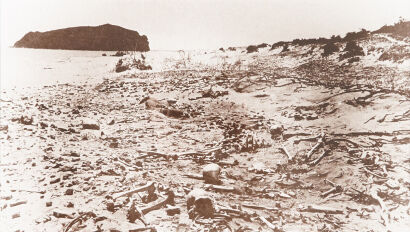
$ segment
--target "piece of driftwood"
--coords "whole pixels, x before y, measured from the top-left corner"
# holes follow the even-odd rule
[[[309,163],[311,165],[317,165],[324,157],[328,155],[329,151],[330,150],[325,150],[318,158]]]
[[[255,205],[244,203],[240,205],[247,208],[255,209],[264,210],[276,211],[280,209],[279,208],[273,207],[267,207],[259,205]]]
[[[155,191],[155,187],[153,182],[149,182],[145,185],[128,191],[117,193],[112,196],[114,200],[118,198],[126,196],[130,196],[135,193],[140,192],[146,191],[150,192],[154,192]]]
[[[259,216],[259,219],[263,222],[271,229],[275,231],[278,229],[264,217],[263,216]]]
[[[288,158],[288,160],[292,160],[293,158],[292,154],[291,156],[290,154],[287,150],[285,146],[282,144],[281,149],[286,155]]]
[[[302,212],[320,213],[333,214],[342,214],[344,213],[343,210],[335,209],[332,208],[315,205],[310,205],[306,207],[303,207],[299,210]]]
[[[155,227],[142,227],[140,228],[130,229],[129,232],[135,232],[150,231],[157,231]]]
[[[174,155],[170,155],[154,151],[147,151],[141,150],[137,150],[137,152],[144,153],[145,153],[145,155],[141,155],[136,157],[138,159],[142,159],[152,156],[158,156],[168,159],[176,157]]]
[[[203,180],[203,176],[202,174],[190,173],[186,173],[188,174],[184,174],[183,176],[188,177],[194,179]]]
[[[159,209],[168,204],[174,204],[174,198],[175,196],[173,192],[171,190],[169,193],[168,191],[167,197],[166,199],[160,200],[155,203],[152,205],[141,209],[141,211],[143,214],[144,215],[154,210],[155,210]]]
[[[372,175],[381,179],[388,179],[375,173],[371,171],[365,167],[363,167],[363,170],[368,173]]]
[[[338,185],[335,186],[329,190],[325,192],[324,191],[321,195],[321,197],[326,197],[331,194],[335,193],[339,193],[343,191],[343,190],[342,186]]]
[[[73,225],[81,220],[82,220],[82,218],[86,216],[91,217],[96,217],[96,214],[92,212],[86,212],[79,215],[79,216],[75,218],[68,224],[67,225],[63,230],[63,232],[68,232]]]
[[[190,151],[179,153],[178,152],[177,156],[197,156],[202,155],[202,156],[211,154],[211,153],[219,151],[223,148],[219,147],[217,147],[212,149],[200,151]]]
[[[9,204],[10,207],[18,206],[19,205],[25,204],[28,202],[25,200],[21,201],[19,201],[12,203]]]
[[[230,208],[226,207],[219,206],[219,211],[230,213],[238,214],[239,215],[243,213],[241,210],[235,209]]]
[[[235,190],[235,188],[230,186],[227,186],[217,185],[210,184],[205,186],[206,189],[209,189],[217,191],[232,192],[236,191]]]
[[[334,142],[338,142],[340,141],[348,143],[352,145],[356,148],[361,147],[373,147],[373,145],[359,145],[359,144],[347,139],[341,138],[334,138],[329,140],[328,139],[327,144],[330,144]]]
[[[306,158],[306,159],[310,159],[311,155],[315,152],[315,150],[322,146],[325,140],[325,135],[326,134],[322,133],[318,141],[314,147],[312,147],[312,149],[307,153]]]

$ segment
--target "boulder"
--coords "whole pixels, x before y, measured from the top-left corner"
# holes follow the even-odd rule
[[[201,189],[193,189],[187,196],[187,205],[188,213],[190,218],[193,219],[197,216],[202,216],[206,218],[212,218],[214,215],[215,211],[214,202],[213,200],[207,192]]]
[[[284,129],[283,125],[272,125],[269,130],[271,135],[272,140],[273,139],[276,139],[282,136],[283,135]]]
[[[220,183],[219,176],[221,171],[221,167],[217,164],[212,163],[205,166],[204,165],[202,173],[203,175],[203,179],[204,179],[206,183],[216,184]]]

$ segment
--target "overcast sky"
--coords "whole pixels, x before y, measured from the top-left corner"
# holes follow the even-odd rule
[[[200,48],[211,49],[230,46],[242,46],[264,42],[272,43],[282,40],[290,40],[296,38],[327,37],[333,34],[344,34],[349,31],[356,31],[362,28],[373,30],[385,25],[397,22],[400,16],[410,20],[410,0],[343,0],[337,1],[327,0],[190,0],[1,0],[1,46],[11,46],[25,34],[30,31],[44,31],[75,26],[94,26],[109,23],[137,31],[148,36],[151,49],[196,49]]]

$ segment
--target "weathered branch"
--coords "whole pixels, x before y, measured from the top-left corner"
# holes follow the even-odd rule
[[[140,192],[146,191],[150,192],[154,192],[155,191],[155,187],[153,182],[149,182],[145,185],[140,187],[127,191],[114,194],[113,197],[114,200],[118,198],[126,196],[130,196],[135,193]]]

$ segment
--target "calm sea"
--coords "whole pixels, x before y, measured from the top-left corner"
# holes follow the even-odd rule
[[[115,65],[119,58],[109,56],[115,52],[91,51],[52,50],[44,49],[12,48],[4,48],[1,52],[1,73],[0,88],[3,89],[33,87],[38,87],[46,85],[50,85],[60,83],[66,83],[92,81],[98,81],[111,76],[115,75],[114,69]],[[106,53],[108,56],[102,56],[102,53]]]

